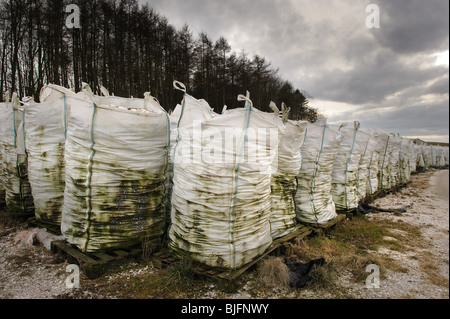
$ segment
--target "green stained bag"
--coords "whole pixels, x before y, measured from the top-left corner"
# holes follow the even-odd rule
[[[169,129],[168,115],[155,99],[146,94],[145,101],[141,99],[122,99],[115,103],[113,97],[108,97],[110,102],[104,102],[83,92],[71,101],[68,119],[65,155],[66,165],[66,184],[62,216],[61,229],[68,242],[77,246],[84,252],[104,251],[129,247],[146,241],[158,244],[162,238],[165,222],[164,191],[165,169],[168,161]]]
[[[2,178],[5,195],[6,208],[7,212],[15,216],[22,217],[32,216],[34,213],[34,204],[30,185],[28,179],[27,158],[25,148],[24,134],[23,111],[18,98],[16,94],[14,93],[10,102],[0,103],[0,143],[2,162]]]

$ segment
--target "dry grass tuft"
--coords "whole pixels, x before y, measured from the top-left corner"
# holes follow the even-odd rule
[[[269,257],[263,261],[258,271],[258,279],[260,283],[265,285],[269,287],[285,287],[289,286],[289,270],[287,266],[281,258],[275,257]]]
[[[449,278],[442,275],[441,271],[439,267],[436,263],[436,261],[432,254],[425,252],[423,258],[419,260],[419,264],[420,268],[426,276],[429,281],[433,284],[440,287],[449,288]]]

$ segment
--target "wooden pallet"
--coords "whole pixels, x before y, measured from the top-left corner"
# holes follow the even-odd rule
[[[219,287],[227,292],[231,292],[235,291],[239,286],[239,282],[238,280],[241,275],[251,268],[270,254],[280,249],[283,245],[285,243],[295,238],[304,238],[311,234],[314,231],[310,228],[299,224],[294,232],[288,235],[281,238],[275,239],[266,251],[256,259],[237,270],[226,271],[220,272],[211,271],[211,269],[205,268],[200,268],[196,270],[199,274],[203,274],[213,278],[218,279]]]
[[[331,220],[326,223],[320,224],[310,224],[304,223],[305,226],[310,227],[314,229],[328,229],[334,226],[338,223],[346,219],[346,214],[342,213],[338,213],[337,217]]]
[[[47,231],[56,235],[61,235],[61,232],[60,227],[53,224],[47,223],[36,219],[36,217],[32,217],[27,220],[28,227],[34,227],[43,228],[47,229]]]
[[[367,194],[363,202],[365,204],[369,204],[371,203],[378,198],[383,197],[387,194],[386,193],[384,190],[379,190],[372,194]]]
[[[196,274],[202,276],[214,279],[218,282],[219,288],[227,292],[233,292],[238,288],[239,284],[238,280],[240,276],[270,254],[282,248],[283,244],[295,238],[304,238],[312,233],[312,228],[298,224],[295,231],[288,235],[278,239],[274,240],[267,250],[261,255],[256,258],[251,262],[240,268],[235,270],[227,270],[209,267],[195,262],[193,264],[193,269]],[[172,254],[167,249],[154,254],[152,257],[152,261],[154,266],[159,268],[163,268],[173,263],[181,260],[180,258]]]
[[[137,257],[142,254],[142,248],[140,245],[126,249],[115,250],[108,252],[86,253],[81,252],[78,248],[65,242],[63,239],[62,241],[53,241],[51,244],[51,251],[54,253],[61,253],[67,257],[69,263],[75,263],[79,265],[82,272],[90,279],[94,279],[99,277],[104,274],[108,266],[126,259]]]

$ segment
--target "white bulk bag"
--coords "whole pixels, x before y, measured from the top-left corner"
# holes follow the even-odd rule
[[[356,194],[358,203],[364,200],[367,194],[367,186],[369,182],[369,168],[374,150],[374,143],[370,143],[373,139],[372,135],[368,132],[362,130],[358,130],[357,143],[361,145],[360,159],[359,162],[356,183]]]
[[[444,162],[445,166],[449,166],[449,147],[444,147],[443,155],[444,157]]]
[[[378,190],[383,191],[391,189],[389,184],[390,178],[390,168],[391,156],[393,148],[393,140],[394,136],[386,133],[380,130],[375,129],[377,136],[379,151],[379,159],[378,182]]]
[[[396,137],[394,134],[393,141],[393,149],[391,154],[390,171],[390,188],[392,188],[400,185],[400,168],[401,146],[403,138],[398,135]]]
[[[28,177],[27,160],[25,146],[25,139],[23,125],[23,111],[16,93],[14,93],[10,102],[0,104],[0,147],[2,155],[3,186],[5,191],[5,199],[7,212],[15,216],[22,217],[32,216],[34,213],[34,204]]]
[[[416,145],[413,141],[412,144],[412,155],[410,159],[410,161],[411,173],[416,172],[417,168],[418,159],[419,155],[419,149],[418,145]]]
[[[271,168],[278,145],[278,136],[273,143],[268,143],[272,134],[277,135],[276,116],[272,114],[270,120],[266,113],[255,110],[249,100],[245,107],[226,111],[223,115],[214,114],[209,106],[187,94],[184,87],[181,88],[185,93],[182,104],[182,112],[178,126],[178,137],[174,152],[174,169],[171,220],[169,248],[176,254],[187,255],[194,260],[209,266],[227,269],[236,269],[250,262],[265,251],[272,242],[269,219],[271,206],[270,197]],[[180,88],[179,82],[175,82],[176,88]],[[246,98],[240,95],[241,100]]]
[[[3,167],[2,150],[2,146],[0,146],[0,208],[3,208],[6,204],[6,194],[5,189],[3,183]],[[4,107],[3,106],[2,107],[0,102],[0,109]]]
[[[69,108],[65,156],[66,164],[66,184],[61,225],[61,229],[68,242],[77,246],[84,252],[104,251],[129,247],[146,241],[157,244],[161,241],[165,223],[164,191],[165,169],[168,158],[167,150],[169,142],[169,122],[168,115],[156,101],[146,93],[145,108],[134,108],[132,104],[125,106],[109,105],[98,105],[92,102],[92,97],[85,93],[70,99],[71,103]]]
[[[426,169],[430,168],[433,164],[432,163],[432,146],[428,145],[423,145],[422,148],[422,153],[425,166]]]
[[[445,162],[444,147],[440,146],[439,145],[438,158],[438,162],[437,160],[438,168],[444,168],[445,166]]]
[[[400,155],[399,172],[399,184],[401,185],[405,185],[410,180],[411,174],[411,159],[413,156],[413,144],[412,140],[406,138],[402,138]]]
[[[301,152],[300,150],[304,140],[307,122],[301,121],[292,121],[287,119],[289,110],[283,105],[283,121],[285,128],[278,133],[281,135],[276,158],[272,167],[271,188],[271,211],[270,216],[271,234],[273,239],[285,236],[295,230],[296,225],[295,194],[297,190],[297,175],[299,174],[302,162]],[[275,105],[272,106],[277,110]]]
[[[371,137],[368,146],[368,151],[366,151],[370,154],[370,160],[367,168],[368,172],[368,178],[366,192],[369,195],[373,195],[378,189],[378,179],[379,163],[380,151],[381,147],[379,146],[380,140],[377,138],[378,134],[376,131],[370,130]]]
[[[28,159],[28,176],[34,200],[36,219],[42,223],[60,228],[62,208],[64,199],[65,177],[65,167],[64,154],[65,146],[67,105],[66,100],[71,96],[76,94],[60,86],[49,84],[42,88],[40,96],[40,103],[35,103],[31,101],[24,107],[25,137]]]
[[[342,128],[335,126],[329,126],[341,132],[341,140],[333,167],[332,175],[332,185],[331,192],[337,211],[349,211],[357,208],[359,200],[357,191],[359,164],[361,160],[361,156],[367,144],[368,135],[360,131],[360,123],[355,120],[353,127],[346,127],[342,125]]]
[[[318,224],[325,223],[337,217],[335,205],[331,192],[331,176],[338,149],[342,138],[340,132],[329,127],[325,124],[321,125],[309,123],[307,125],[304,142],[301,148],[302,160],[302,166],[298,178],[298,186],[295,198],[296,206],[296,215],[299,222]]]
[[[168,149],[168,164],[166,168],[165,177],[165,199],[164,203],[166,208],[166,229],[170,228],[171,219],[170,221],[171,209],[171,201],[173,186],[173,163],[172,159],[173,155],[174,147],[176,143],[178,135],[178,128],[177,130],[178,123],[181,113],[181,105],[178,104],[173,111],[169,114],[170,136],[170,143]]]

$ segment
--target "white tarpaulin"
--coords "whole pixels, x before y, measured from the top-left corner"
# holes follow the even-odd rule
[[[65,155],[66,165],[66,184],[61,229],[68,242],[77,246],[83,251],[91,252],[129,247],[144,241],[158,243],[163,233],[165,222],[164,192],[165,169],[168,161],[169,127],[168,115],[156,101],[146,93],[145,101],[139,100],[135,106],[128,98],[120,107],[112,100],[111,104],[95,104],[91,99],[101,102],[85,92],[69,99],[67,134]]]
[[[298,186],[295,198],[296,206],[296,215],[298,220],[306,223],[321,224],[337,217],[335,205],[331,193],[331,176],[338,149],[341,141],[341,133],[337,130],[332,129],[325,124],[321,125],[312,123],[307,124],[304,143],[301,148],[302,160],[302,166],[298,178]]]
[[[174,167],[171,220],[169,247],[177,254],[187,254],[194,260],[210,266],[228,269],[236,269],[250,262],[265,251],[272,242],[269,219],[271,205],[270,196],[271,168],[278,145],[278,127],[274,124],[278,121],[282,127],[281,121],[275,115],[261,112],[254,108],[248,99],[245,108],[228,110],[221,115],[215,114],[208,105],[185,93],[183,98],[181,115],[178,125],[178,138],[173,157]],[[186,92],[184,87],[177,82],[175,87]],[[240,96],[241,100],[247,98]]]

